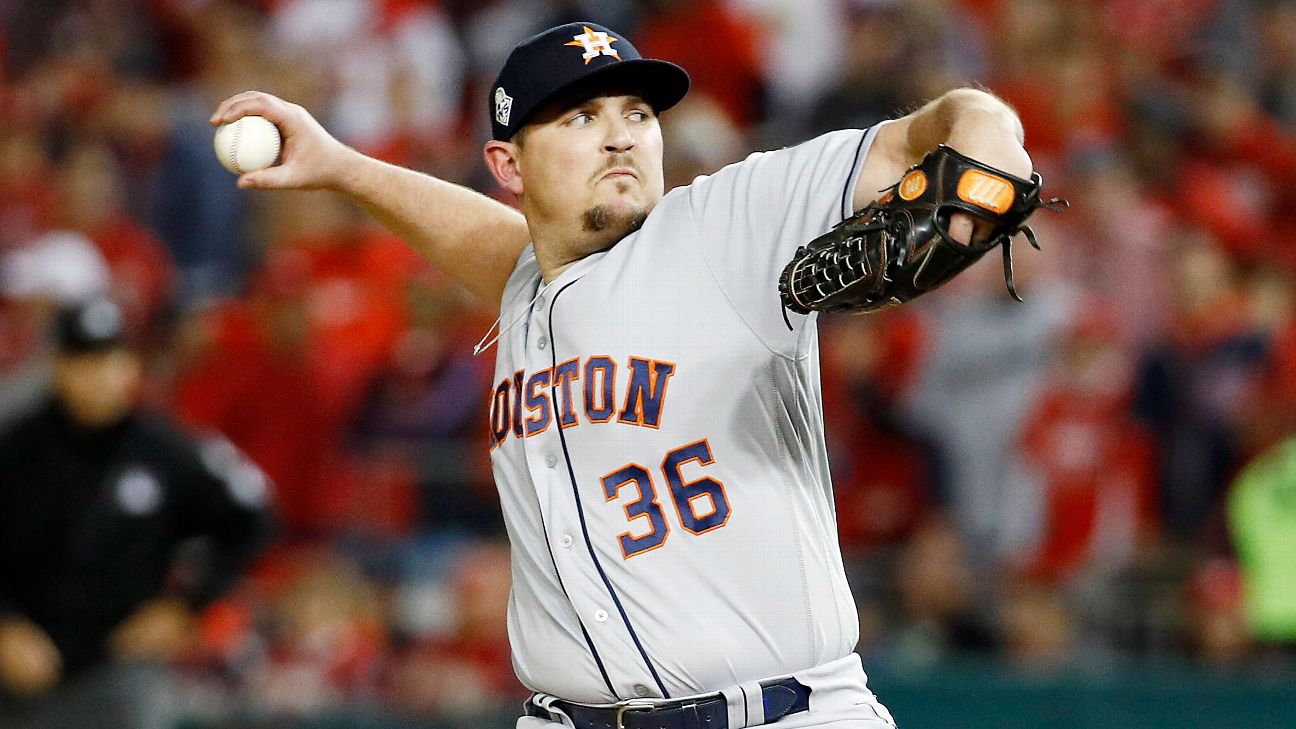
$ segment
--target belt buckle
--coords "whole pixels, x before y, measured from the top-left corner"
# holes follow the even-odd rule
[[[638,711],[651,710],[655,708],[652,704],[622,704],[617,707],[615,718],[615,729],[625,729],[624,718],[625,713],[631,711]]]

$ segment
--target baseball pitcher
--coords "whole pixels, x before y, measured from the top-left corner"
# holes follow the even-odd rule
[[[260,92],[240,94],[219,105],[213,124],[259,113],[278,124],[286,141],[282,165],[241,176],[240,187],[325,188],[345,193],[470,290],[500,307],[497,327],[479,347],[496,351],[493,386],[485,404],[493,466],[512,547],[513,582],[508,625],[517,675],[534,692],[517,727],[732,729],[765,725],[883,729],[895,723],[867,686],[857,654],[858,619],[840,558],[823,430],[816,321],[819,310],[869,310],[904,301],[939,286],[995,245],[1003,245],[1010,284],[1006,243],[1042,201],[1016,115],[988,92],[954,90],[911,114],[867,129],[836,131],[791,148],[759,154],[664,194],[660,116],[686,95],[689,76],[674,64],[642,58],[625,36],[592,22],[552,28],[516,46],[488,96],[493,138],[484,147],[485,162],[500,185],[517,198],[522,214],[471,191],[364,157],[333,139],[301,108]]]

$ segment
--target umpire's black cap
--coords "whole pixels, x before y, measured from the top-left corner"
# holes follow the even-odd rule
[[[578,22],[551,28],[520,43],[512,51],[492,87],[488,101],[494,140],[508,141],[541,107],[578,82],[604,80],[625,84],[645,99],[659,113],[673,106],[683,98],[689,88],[689,76],[680,66],[664,61],[644,58],[624,36],[592,22]]]
[[[56,316],[55,333],[56,344],[59,351],[66,354],[81,354],[111,350],[126,345],[126,331],[122,311],[113,301],[105,298],[96,298],[67,305],[59,309]]]

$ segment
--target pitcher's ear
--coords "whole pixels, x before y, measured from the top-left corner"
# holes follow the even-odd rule
[[[486,165],[500,186],[515,196],[521,196],[523,192],[523,182],[520,174],[519,145],[509,142],[503,142],[496,140],[490,140],[484,147],[483,154]]]

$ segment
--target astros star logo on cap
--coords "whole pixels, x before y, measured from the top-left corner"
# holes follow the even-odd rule
[[[688,75],[681,67],[664,60],[643,58],[628,37],[591,21],[565,23],[534,35],[514,46],[485,99],[493,140],[507,141],[529,122],[538,110],[559,98],[562,93],[584,82],[595,81],[604,89],[625,88],[638,94],[659,113],[674,106],[685,94],[689,85]]]
[[[606,55],[621,60],[619,52],[611,47],[611,43],[620,40],[605,32],[595,31],[587,26],[582,26],[585,33],[574,36],[572,41],[563,44],[569,46],[581,46],[584,50],[583,59],[586,64],[600,55]]]

